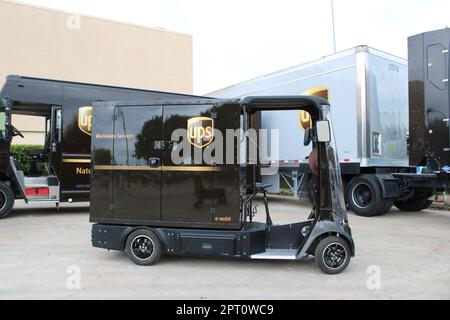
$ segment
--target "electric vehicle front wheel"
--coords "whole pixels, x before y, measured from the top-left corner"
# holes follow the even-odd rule
[[[152,265],[158,262],[161,256],[162,248],[161,242],[159,238],[155,233],[150,230],[146,229],[139,229],[132,232],[128,237],[126,242],[126,246],[125,250],[130,259],[138,265]]]
[[[346,240],[340,237],[333,236],[329,236],[321,240],[318,244],[315,250],[315,259],[317,264],[321,271],[327,274],[338,274],[342,272],[346,269],[350,262],[351,258],[351,253],[350,248]]]

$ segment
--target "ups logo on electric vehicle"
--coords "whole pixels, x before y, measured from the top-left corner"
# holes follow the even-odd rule
[[[89,135],[93,134],[92,133],[92,106],[86,106],[84,107],[80,107],[78,111],[78,125],[81,131]]]
[[[188,141],[193,145],[199,148],[203,148],[207,146],[212,143],[214,136],[214,120],[210,118],[206,117],[197,117],[188,120]]]

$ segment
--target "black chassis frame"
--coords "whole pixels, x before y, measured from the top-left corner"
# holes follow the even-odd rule
[[[317,196],[319,205],[315,209],[307,221],[285,225],[272,225],[268,223],[248,222],[245,213],[241,213],[242,218],[240,230],[212,229],[203,229],[194,223],[190,228],[165,227],[152,225],[150,221],[144,225],[137,224],[130,221],[126,224],[95,223],[92,227],[91,234],[92,246],[102,249],[124,251],[126,245],[126,241],[131,232],[140,229],[147,229],[156,233],[160,239],[163,246],[163,255],[183,255],[187,254],[200,255],[247,257],[264,252],[268,249],[289,249],[296,250],[298,259],[314,252],[316,246],[321,239],[333,235],[341,237],[348,242],[351,252],[351,256],[355,256],[355,246],[347,219],[339,219],[333,212],[327,149],[326,143],[318,143],[320,170],[318,182],[319,190]],[[314,122],[323,119],[322,105],[328,105],[327,101],[314,97],[292,96],[282,97],[248,97],[240,101],[244,113],[253,114],[260,110],[269,110],[275,107],[279,110],[296,110],[300,108],[309,112]],[[256,190],[256,179],[253,183],[253,189]],[[92,212],[91,208],[91,220],[93,223]]]

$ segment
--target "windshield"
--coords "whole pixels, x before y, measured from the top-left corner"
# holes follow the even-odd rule
[[[1,99],[0,102],[0,139],[7,139],[7,131],[8,113],[9,109],[8,107],[8,103],[6,99]]]
[[[331,117],[330,107],[324,104],[323,108],[323,112],[324,120],[328,120],[330,124],[331,134],[331,140],[328,146],[328,156],[330,175],[330,186],[332,202],[333,210],[333,214],[336,221],[347,221],[347,215],[344,196],[344,190],[341,173],[340,164],[338,157],[338,152],[335,140],[333,128],[333,123]]]

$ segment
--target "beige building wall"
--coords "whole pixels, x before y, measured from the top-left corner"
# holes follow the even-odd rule
[[[0,38],[2,42],[0,53],[0,84],[10,74],[129,87],[184,93],[193,93],[193,67],[192,36],[155,28],[151,28],[84,16],[28,5],[6,0],[0,0]],[[13,118],[13,123],[17,128],[25,133],[26,139],[14,139],[18,143],[42,143],[43,139],[44,121],[40,119],[18,116]],[[42,139],[38,138],[42,134]]]

